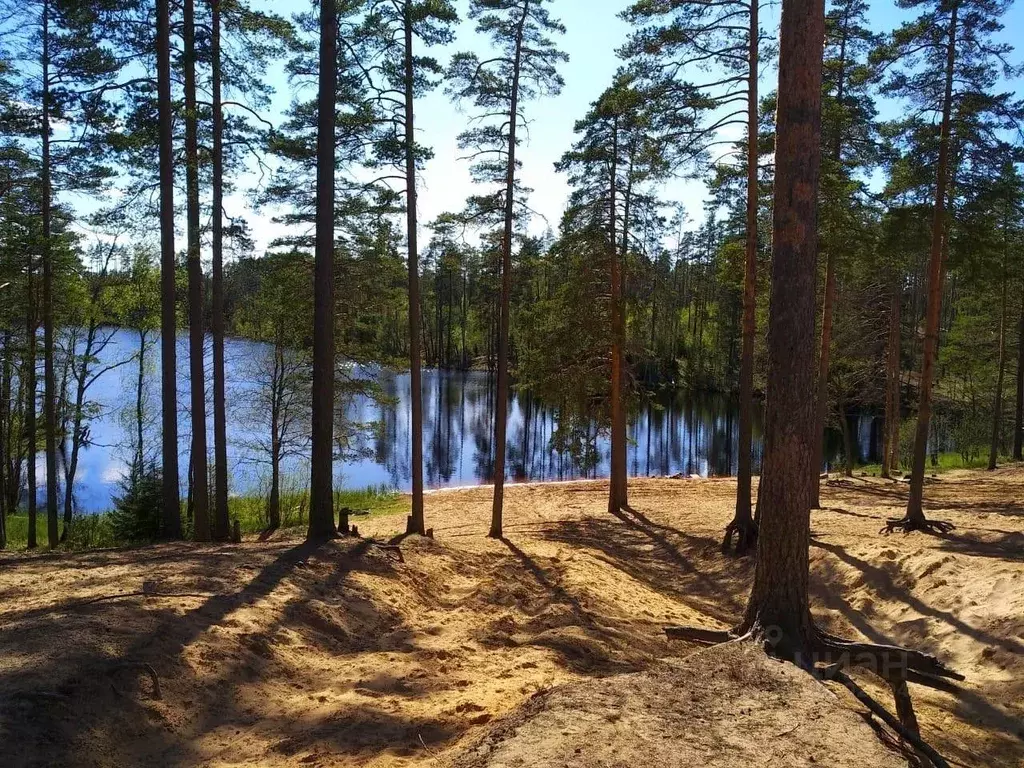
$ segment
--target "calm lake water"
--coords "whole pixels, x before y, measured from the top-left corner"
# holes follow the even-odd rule
[[[737,418],[735,402],[725,397],[679,391],[642,405],[629,421],[628,468],[632,476],[697,475],[730,476],[736,469]],[[491,481],[493,456],[494,382],[485,372],[456,373],[428,370],[423,375],[424,415],[424,467],[426,484],[430,488],[473,485]],[[353,368],[353,375],[374,379],[386,397],[384,403],[361,393],[343,398],[345,419],[358,429],[345,458],[336,463],[337,482],[354,489],[381,484],[408,491],[410,484],[410,380],[408,374],[369,368]],[[131,458],[136,362],[105,373],[88,393],[99,414],[90,425],[90,445],[82,451],[74,492],[78,510],[92,513],[109,509]],[[569,455],[552,449],[551,438],[557,425],[554,411],[526,393],[513,395],[509,407],[507,478],[511,481],[563,480],[608,476],[609,446],[607,435],[596,435],[592,465],[582,466]],[[254,384],[266,346],[236,338],[227,342],[229,421],[229,458],[233,493],[262,492],[270,470],[253,444],[266,440],[265,429],[253,419]],[[187,339],[181,336],[178,349],[181,467],[184,479],[189,446]],[[146,379],[149,448],[159,449],[159,348],[152,349]],[[138,349],[138,337],[131,331],[118,331],[100,357],[100,366],[131,358]],[[287,484],[303,486],[308,469],[304,455],[289,456],[283,468]],[[876,439],[871,418],[862,418],[855,423],[858,446],[865,456]],[[754,460],[756,472],[761,455],[760,418],[754,422]],[[45,487],[42,455],[38,460],[40,489]],[[208,420],[212,430],[212,408],[208,407]]]

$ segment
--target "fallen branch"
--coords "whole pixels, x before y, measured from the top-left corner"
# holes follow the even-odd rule
[[[901,723],[897,717],[888,712],[885,708],[862,689],[847,675],[839,669],[832,668],[825,672],[824,676],[841,684],[853,693],[856,698],[874,714],[882,720],[908,744],[925,757],[937,768],[949,768],[949,763],[936,751]]]
[[[201,598],[209,598],[215,596],[210,593],[170,593],[141,590],[97,597],[79,601],[74,601],[67,603],[60,607],[62,609],[68,609],[81,607],[100,602],[125,598],[132,597]]]

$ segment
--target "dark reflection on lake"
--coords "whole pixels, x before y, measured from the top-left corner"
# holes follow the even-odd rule
[[[728,476],[736,471],[737,422],[735,401],[723,396],[678,391],[642,404],[629,421],[628,470],[633,476],[695,475]],[[424,371],[424,468],[428,487],[462,486],[489,482],[493,472],[494,378],[483,372],[456,373]],[[361,371],[376,378],[388,401],[381,403],[365,395],[350,396],[344,403],[347,420],[355,424],[376,425],[360,430],[347,459],[336,464],[337,481],[351,488],[384,484],[406,491],[410,486],[410,380],[408,374],[385,371]],[[508,431],[507,478],[513,481],[565,480],[608,476],[609,444],[606,434],[594,436],[596,462],[583,468],[568,455],[551,449],[551,438],[556,426],[556,413],[526,392],[511,397]],[[105,375],[91,395],[101,407],[101,414],[91,429],[93,443],[83,453],[75,494],[79,510],[97,511],[109,508],[130,454],[122,410],[134,395],[131,382],[135,370],[131,365]],[[232,493],[260,492],[265,486],[267,467],[255,461],[245,446],[252,442],[251,427],[229,413],[229,433]],[[262,348],[253,342],[232,339],[228,344],[228,401],[249,397],[251,389],[242,371]],[[187,471],[187,340],[179,339],[182,475]],[[111,360],[134,353],[135,335],[119,331],[116,344],[103,357]],[[303,457],[292,457],[282,469],[294,484],[304,485],[308,468]],[[151,416],[158,418],[158,375],[155,369],[147,375]],[[871,419],[857,423],[856,440],[861,447],[873,441]],[[754,423],[754,470],[758,471],[761,454],[760,412]],[[156,432],[148,438],[152,447],[159,446]],[[40,487],[44,487],[40,455]],[[159,363],[156,349],[152,363]]]

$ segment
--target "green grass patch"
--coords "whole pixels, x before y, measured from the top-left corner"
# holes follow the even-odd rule
[[[335,511],[345,507],[358,511],[367,511],[370,517],[392,514],[408,514],[410,507],[409,498],[393,488],[381,485],[357,489],[342,489],[335,491]],[[67,540],[58,546],[64,551],[127,546],[140,546],[148,542],[130,542],[116,536],[109,512],[79,516],[75,518]],[[229,516],[238,520],[243,533],[254,534],[265,530],[268,524],[266,495],[251,494],[229,498]],[[282,528],[305,527],[308,522],[309,494],[306,490],[283,489],[281,495]],[[27,512],[21,510],[7,517],[7,551],[26,550],[29,526]],[[43,510],[36,519],[36,541],[40,551],[48,548],[46,516]],[[356,516],[350,521],[357,525],[367,516]],[[59,535],[63,533],[63,523],[59,521]]]
[[[395,489],[385,485],[378,486],[373,485],[360,489],[339,489],[334,492],[334,506],[336,514],[344,506],[356,511],[367,511],[370,517],[407,512],[410,506],[408,498]],[[252,495],[233,496],[229,501],[229,515],[238,520],[243,533],[257,533],[266,529],[269,523],[267,512],[267,495]],[[304,527],[308,523],[309,493],[305,489],[281,488],[281,514],[282,528]],[[352,519],[357,526],[359,520],[364,518],[360,516]]]
[[[943,452],[938,455],[938,462],[934,464],[932,455],[927,456],[925,470],[926,474],[940,474],[954,470],[971,469],[986,469],[988,465],[988,458],[987,451],[984,456],[978,455],[966,459],[958,452]],[[855,466],[855,473],[863,473],[876,477],[881,475],[881,466],[878,462],[871,464]],[[910,474],[910,464],[901,464],[899,471],[891,474],[901,476]],[[999,465],[1013,463],[1010,456],[1001,456],[998,461]]]

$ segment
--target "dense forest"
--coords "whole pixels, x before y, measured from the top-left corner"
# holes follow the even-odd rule
[[[572,189],[559,222],[539,218],[519,177],[529,116],[564,87],[557,2],[533,0],[472,0],[464,8],[444,0],[329,0],[289,18],[241,1],[37,0],[6,4],[0,44],[0,517],[28,514],[28,547],[35,546],[36,515],[45,516],[51,548],[75,526],[74,475],[97,411],[89,388],[114,366],[138,371],[124,422],[132,458],[125,507],[147,499],[164,510],[146,529],[153,536],[182,536],[180,479],[187,491],[186,529],[199,540],[229,537],[224,340],[231,335],[266,342],[258,399],[275,474],[267,501],[267,525],[280,524],[280,459],[295,452],[311,455],[310,530],[333,531],[331,463],[347,440],[338,393],[374,388],[350,373],[358,362],[408,369],[418,393],[421,367],[494,372],[497,403],[507,402],[510,386],[535,395],[558,411],[558,444],[579,451],[594,422],[611,437],[612,507],[626,503],[626,415],[659,390],[683,388],[733,393],[740,406],[737,520],[740,550],[752,546],[751,419],[765,389],[775,201],[777,22],[749,3],[636,2],[620,10],[631,31],[618,50],[619,72],[575,123],[575,140],[556,167]],[[835,0],[826,7],[822,73],[814,415],[816,432],[842,430],[852,472],[848,414],[862,409],[884,414],[881,474],[911,469],[919,489],[926,455],[953,449],[967,460],[1021,458],[1024,432],[1024,198],[1021,69],[1000,22],[1010,4],[991,0],[906,0],[897,28],[876,29],[862,0]],[[466,119],[459,145],[478,189],[463,207],[426,222],[418,219],[417,179],[434,154],[416,140],[417,100],[439,88]],[[258,252],[244,213],[224,201],[240,193],[292,232]],[[494,421],[494,536],[501,535],[507,416],[498,407]],[[413,531],[422,532],[422,440],[412,440]],[[274,89],[259,72],[283,66],[293,97],[285,114],[270,109]],[[118,328],[138,335],[138,350],[113,362],[103,352]],[[684,178],[705,184],[703,208],[686,210],[674,195]],[[191,378],[186,425],[178,425],[175,378],[186,367]],[[454,52],[458,24],[474,24],[482,49]],[[163,397],[144,396],[143,374],[160,365]],[[178,429],[191,434],[188,466],[178,466]],[[175,359],[175,334],[189,334],[188,360]],[[413,397],[412,434],[422,434],[423,406]]]

